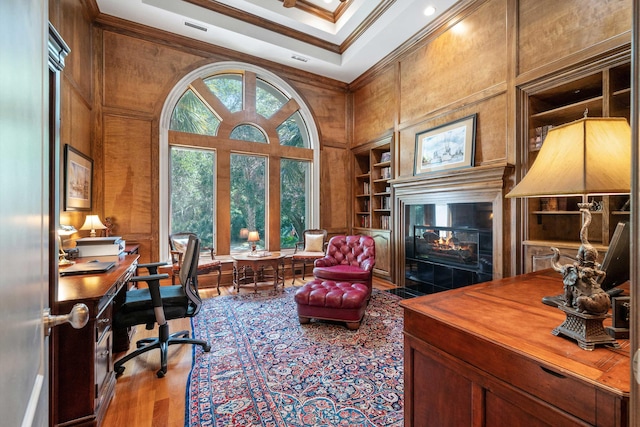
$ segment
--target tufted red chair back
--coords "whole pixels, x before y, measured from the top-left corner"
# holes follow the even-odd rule
[[[372,237],[364,235],[355,235],[349,236],[339,235],[331,238],[328,245],[326,253],[326,258],[333,258],[336,264],[357,266],[366,271],[371,271],[375,263],[375,244]]]
[[[372,237],[364,235],[353,235],[349,236],[339,235],[331,238],[328,244],[325,257],[315,261],[314,276],[323,280],[343,281],[366,284],[371,291],[372,285],[371,279],[373,268],[375,264],[375,243]]]

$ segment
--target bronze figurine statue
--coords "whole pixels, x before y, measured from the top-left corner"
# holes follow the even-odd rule
[[[579,204],[581,212],[586,212],[586,218],[580,232],[581,245],[578,251],[577,261],[572,264],[562,265],[558,263],[560,253],[557,248],[551,248],[554,253],[552,260],[552,266],[554,270],[562,274],[564,287],[564,306],[572,307],[580,313],[597,314],[607,313],[611,305],[610,296],[599,285],[599,278],[607,274],[600,269],[601,265],[597,262],[598,252],[588,241],[587,234],[589,225],[591,221],[591,215],[586,206]]]

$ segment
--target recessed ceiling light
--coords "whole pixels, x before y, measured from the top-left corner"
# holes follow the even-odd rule
[[[431,6],[428,6],[424,11],[424,15],[428,16],[432,16],[435,12],[436,11],[435,7]]]

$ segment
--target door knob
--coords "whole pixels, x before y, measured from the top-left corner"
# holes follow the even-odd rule
[[[74,329],[81,329],[88,323],[89,317],[89,309],[84,303],[79,303],[74,305],[69,314],[65,315],[50,315],[50,308],[45,308],[43,317],[44,327],[44,335],[49,337],[52,327],[66,323],[69,323]]]

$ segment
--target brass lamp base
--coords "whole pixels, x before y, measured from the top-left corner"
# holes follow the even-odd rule
[[[614,338],[607,334],[602,324],[604,319],[612,316],[607,313],[598,315],[579,312],[573,308],[561,305],[557,307],[566,313],[566,318],[564,322],[553,330],[552,334],[557,336],[562,335],[576,340],[580,348],[590,351],[594,349],[596,345],[607,345],[616,348],[620,348],[620,346]]]

